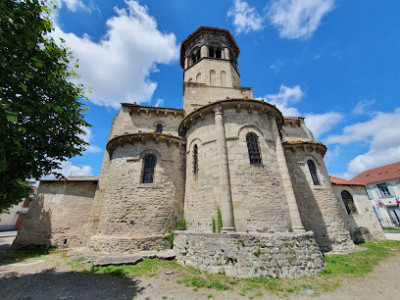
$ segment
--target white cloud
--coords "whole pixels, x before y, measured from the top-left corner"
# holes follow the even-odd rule
[[[302,100],[304,93],[299,85],[296,85],[292,87],[289,87],[282,84],[278,93],[274,94],[269,94],[264,97],[266,101],[277,106],[284,116],[299,116],[303,115],[299,111],[294,105]],[[305,122],[307,126],[312,132],[316,140],[323,134],[330,130],[344,118],[340,113],[334,112],[328,112],[322,114],[308,113],[304,114],[305,118]]]
[[[340,152],[340,148],[339,146],[335,146],[332,150],[332,148],[328,148],[328,150],[325,156],[324,155],[324,160],[327,166],[332,162],[339,156]],[[342,176],[341,178],[343,178]]]
[[[85,132],[85,134],[83,134],[79,135],[79,137],[89,144],[86,148],[85,152],[88,153],[97,153],[102,151],[103,150],[99,147],[91,144],[92,134],[91,129],[88,127],[84,127],[83,129]]]
[[[164,99],[158,98],[156,101],[155,105],[153,106],[158,107],[162,107],[164,103]]]
[[[299,102],[303,98],[304,94],[299,85],[296,85],[292,87],[288,87],[282,84],[278,93],[276,94],[270,94],[265,96],[265,100],[270,103],[276,105],[279,110],[286,116],[299,116],[300,114],[298,110],[294,107],[292,105]]]
[[[61,8],[64,3],[65,3],[68,9],[74,12],[77,10],[82,9],[86,9],[87,11],[87,8],[83,3],[81,0],[56,0],[52,2],[54,2],[57,8]]]
[[[352,176],[356,175],[364,170],[395,162],[400,160],[400,141],[399,137],[400,129],[400,106],[390,113],[379,112],[375,113],[369,121],[357,123],[346,127],[343,130],[343,134],[339,135],[332,135],[327,138],[327,142],[333,144],[349,145],[355,143],[365,143],[369,146],[369,150],[364,154],[358,156],[351,160],[348,166],[347,173]]]
[[[375,100],[364,99],[362,100],[357,102],[357,103],[355,107],[352,111],[354,114],[362,115],[370,113],[367,109],[369,107],[375,103]]]
[[[254,7],[250,7],[246,1],[239,0],[235,0],[235,5],[228,12],[228,16],[233,18],[233,23],[235,27],[237,33],[243,33],[241,32],[247,33],[251,31],[260,31],[263,27],[262,22],[263,24],[263,19]]]
[[[61,169],[58,169],[54,171],[60,172],[63,176],[67,177],[70,176],[87,176],[92,175],[92,170],[90,166],[84,165],[78,166],[74,165],[69,161],[65,161],[61,163]]]
[[[279,32],[280,37],[289,39],[310,38],[319,26],[322,18],[330,11],[334,8],[334,0],[275,0],[269,8],[268,15],[271,23],[276,27]]]
[[[161,32],[157,29],[157,21],[148,14],[147,6],[142,6],[136,1],[130,0],[125,2],[128,8],[124,9],[115,8],[116,15],[106,21],[107,32],[99,42],[95,42],[88,36],[79,37],[72,33],[64,33],[59,26],[55,26],[54,36],[63,38],[70,49],[74,52],[74,56],[79,59],[79,68],[77,72],[82,76],[78,81],[91,88],[93,93],[89,96],[89,100],[96,104],[118,108],[120,102],[149,102],[157,86],[157,82],[152,82],[149,78],[150,74],[155,71],[157,63],[169,64],[178,58],[178,48],[175,35]]]
[[[318,114],[310,113],[305,115],[305,122],[308,128],[312,131],[315,138],[316,139],[317,139],[323,134],[329,131],[337,124],[343,119],[343,117],[340,113],[334,112],[327,112],[329,113]]]

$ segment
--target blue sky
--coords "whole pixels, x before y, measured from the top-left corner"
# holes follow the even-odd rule
[[[178,108],[182,107],[182,70],[179,64],[179,44],[201,25],[225,28],[231,31],[241,51],[238,62],[242,85],[253,87],[254,96],[276,104],[286,116],[305,116],[307,125],[313,130],[317,140],[327,145],[326,163],[330,174],[350,178],[364,170],[400,160],[400,1],[328,0],[211,0],[194,1],[176,0],[164,1],[56,0],[57,8],[53,15],[55,25],[54,38],[62,37],[79,61],[80,82],[94,91],[89,95],[87,120],[92,126],[84,138],[92,144],[83,155],[64,163],[62,172],[66,175],[98,175],[112,119],[122,102],[136,102],[142,104]]]

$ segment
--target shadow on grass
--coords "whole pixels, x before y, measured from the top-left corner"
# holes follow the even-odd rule
[[[93,274],[80,272],[73,272],[59,273],[52,270],[48,270],[40,273],[21,275],[17,277],[12,275],[0,278],[0,299],[131,299],[143,291],[143,288],[138,287],[138,280],[123,279],[108,275],[101,275],[93,276]]]

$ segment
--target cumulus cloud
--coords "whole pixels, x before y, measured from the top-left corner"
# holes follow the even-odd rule
[[[310,38],[319,26],[323,17],[334,8],[334,0],[275,0],[269,8],[268,15],[270,21],[273,26],[276,27],[279,33],[280,37],[289,39]]]
[[[332,135],[327,138],[327,142],[331,144],[336,144],[347,145],[355,143],[364,143],[369,145],[369,150],[364,154],[358,156],[351,160],[348,166],[347,173],[353,176],[367,169],[373,168],[382,165],[400,161],[400,141],[399,137],[400,127],[400,122],[397,121],[400,119],[400,106],[392,112],[387,113],[381,112],[376,112],[370,120],[344,127],[342,135]]]
[[[282,84],[278,93],[274,94],[269,94],[265,96],[265,100],[270,103],[276,105],[278,109],[282,112],[283,115],[290,116],[299,116],[300,114],[298,110],[294,107],[292,105],[299,102],[303,98],[304,94],[299,85],[296,85],[292,87],[289,87]]]
[[[368,110],[369,107],[375,103],[375,100],[364,99],[360,101],[358,101],[356,105],[352,111],[353,113],[358,115],[362,115],[370,113]]]
[[[343,119],[343,117],[340,113],[334,112],[327,112],[329,113],[318,114],[310,113],[305,115],[305,122],[308,128],[312,131],[315,138],[316,139],[317,139],[323,134],[329,131],[337,124]]]
[[[246,1],[239,0],[235,0],[235,4],[228,12],[229,17],[233,18],[233,23],[235,27],[237,33],[243,33],[241,32],[247,33],[251,31],[260,31],[263,27],[263,19],[254,7],[250,7]]]
[[[266,101],[277,106],[284,116],[299,116],[304,115],[306,124],[309,129],[313,132],[315,139],[317,139],[323,134],[330,130],[344,118],[340,113],[334,112],[329,112],[321,114],[310,113],[302,114],[299,111],[294,105],[302,100],[305,94],[299,85],[296,85],[292,87],[289,87],[282,84],[280,87],[279,92],[275,94],[269,94],[264,97]]]
[[[67,8],[72,11],[75,12],[76,10],[83,9],[87,9],[87,8],[83,3],[81,0],[56,0],[52,2],[54,2],[57,8],[60,8],[64,5],[62,4],[66,4]]]
[[[74,165],[69,161],[65,161],[61,163],[61,169],[57,169],[56,171],[62,174],[62,175],[66,177],[71,176],[87,176],[92,175],[92,170],[90,166],[84,165],[78,166]]]
[[[153,106],[158,107],[162,107],[164,103],[164,99],[158,98],[156,101],[155,105]]]
[[[85,132],[85,134],[83,134],[79,135],[79,137],[89,144],[86,148],[85,152],[88,153],[97,153],[102,151],[103,150],[99,147],[91,144],[92,134],[92,132],[90,128],[88,127],[84,127],[83,129]]]
[[[118,108],[120,102],[149,102],[157,86],[157,82],[152,82],[149,77],[152,72],[156,71],[156,63],[169,64],[178,58],[178,48],[175,35],[162,32],[158,30],[156,20],[148,12],[148,7],[139,5],[138,1],[129,0],[125,2],[127,7],[123,9],[115,8],[116,15],[106,21],[107,31],[99,42],[95,42],[88,36],[79,37],[72,33],[65,33],[57,24],[53,36],[62,38],[66,41],[66,45],[74,52],[74,56],[79,59],[79,67],[78,72],[81,77],[79,81],[92,90],[89,100],[96,104]]]

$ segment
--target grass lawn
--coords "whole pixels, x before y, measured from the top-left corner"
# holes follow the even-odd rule
[[[106,273],[122,277],[124,277],[130,274],[134,275],[155,277],[167,270],[174,270],[174,277],[177,283],[197,290],[203,288],[219,290],[231,290],[236,291],[241,295],[246,295],[252,298],[261,297],[266,292],[271,292],[280,296],[284,297],[294,293],[298,293],[305,289],[310,289],[314,290],[316,294],[334,290],[340,286],[341,281],[354,278],[360,277],[372,271],[374,266],[384,259],[392,255],[400,254],[400,241],[382,241],[378,242],[369,242],[361,244],[366,250],[346,255],[339,255],[325,256],[325,261],[328,267],[318,275],[310,277],[297,279],[281,279],[261,277],[246,279],[238,279],[232,278],[219,274],[212,274],[193,268],[183,267],[173,261],[164,261],[155,259],[151,260],[145,260],[137,265],[133,266],[119,266],[97,267],[92,268],[91,272],[95,274],[102,274]]]
[[[145,259],[140,263],[136,265],[111,266],[103,267],[93,267],[89,264],[81,264],[69,262],[65,250],[51,250],[46,251],[40,250],[10,251],[0,257],[0,265],[31,259],[44,259],[52,262],[57,266],[63,266],[74,272],[87,272],[94,275],[101,274],[108,274],[120,277],[128,277],[143,276],[156,278],[162,280],[173,281],[177,284],[197,290],[208,290],[208,298],[213,298],[212,292],[229,290],[240,295],[247,296],[251,299],[263,296],[265,294],[272,293],[282,297],[293,295],[301,292],[305,289],[312,289],[317,294],[333,290],[339,287],[343,280],[358,278],[372,271],[375,265],[387,257],[400,254],[400,241],[380,241],[361,244],[366,250],[346,255],[340,255],[324,256],[327,268],[315,276],[297,279],[281,279],[262,277],[243,279],[230,278],[221,274],[213,274],[194,268],[184,267],[174,261],[168,261],[156,259]],[[165,270],[173,270],[175,274],[168,276],[164,275]]]

